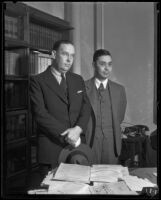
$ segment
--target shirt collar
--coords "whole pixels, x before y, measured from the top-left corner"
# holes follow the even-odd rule
[[[51,72],[54,76],[60,85],[62,79],[61,74],[60,72],[53,67],[51,67]],[[65,79],[66,78],[66,74],[64,74]]]
[[[102,82],[105,90],[108,82],[108,79],[106,79],[103,81],[101,81],[97,78],[95,78],[95,83],[97,90]]]
[[[57,75],[55,76],[60,76],[61,78],[61,73],[53,67],[51,67],[51,70],[52,74]]]

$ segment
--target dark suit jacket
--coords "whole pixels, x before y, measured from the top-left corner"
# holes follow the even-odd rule
[[[51,73],[50,65],[45,72],[42,73],[35,76],[31,77],[30,82],[30,91],[31,107],[33,116],[38,124],[39,152],[39,163],[51,163],[56,166],[59,154],[62,149],[66,144],[64,140],[60,134],[68,128],[73,127],[76,125],[80,126],[83,130],[84,133],[89,119],[90,111],[90,104],[86,92],[84,82],[81,76],[70,72],[66,72],[66,79],[68,86],[69,99],[68,100],[63,92],[60,87],[56,79],[52,73]]]
[[[125,88],[121,85],[110,80],[108,80],[109,87],[111,99],[112,109],[113,122],[114,138],[116,154],[119,155],[120,155],[121,147],[121,132],[120,125],[122,122],[124,118],[126,107],[127,101],[126,97]],[[87,94],[89,98],[92,108],[91,116],[89,121],[86,133],[86,139],[88,144],[91,144],[90,146],[91,146],[94,138],[95,132],[96,119],[97,113],[97,99],[94,92],[95,83],[94,82],[94,77],[89,80],[85,81],[86,88]]]

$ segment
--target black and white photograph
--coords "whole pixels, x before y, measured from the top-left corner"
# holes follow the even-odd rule
[[[138,198],[150,198],[159,199],[159,126],[158,122],[159,98],[160,93],[158,80],[160,57],[160,2],[78,2],[46,1],[34,2],[7,1],[1,3],[2,12],[1,23],[2,38],[1,55],[1,120],[2,124],[1,129],[1,197],[6,199],[15,198],[63,198],[67,199],[78,198],[118,198],[123,199]]]

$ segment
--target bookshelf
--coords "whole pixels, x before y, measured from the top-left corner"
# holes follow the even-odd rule
[[[4,169],[6,190],[8,194],[16,187],[25,187],[27,183],[27,178],[30,173],[38,168],[37,149],[37,139],[36,124],[30,111],[29,87],[30,81],[30,76],[43,72],[51,63],[50,52],[55,41],[59,39],[69,39],[69,34],[72,27],[70,27],[69,23],[63,20],[31,7],[23,3],[18,2],[16,3],[8,2],[4,4],[4,36],[5,40],[4,59],[4,74],[3,78],[5,106],[4,105],[5,113],[4,138],[5,144]]]

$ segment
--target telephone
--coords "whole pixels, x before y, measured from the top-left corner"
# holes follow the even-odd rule
[[[132,137],[145,135],[145,131],[149,131],[149,128],[147,126],[143,125],[132,125],[134,126],[126,127],[125,126],[124,133],[126,136],[131,136]]]

